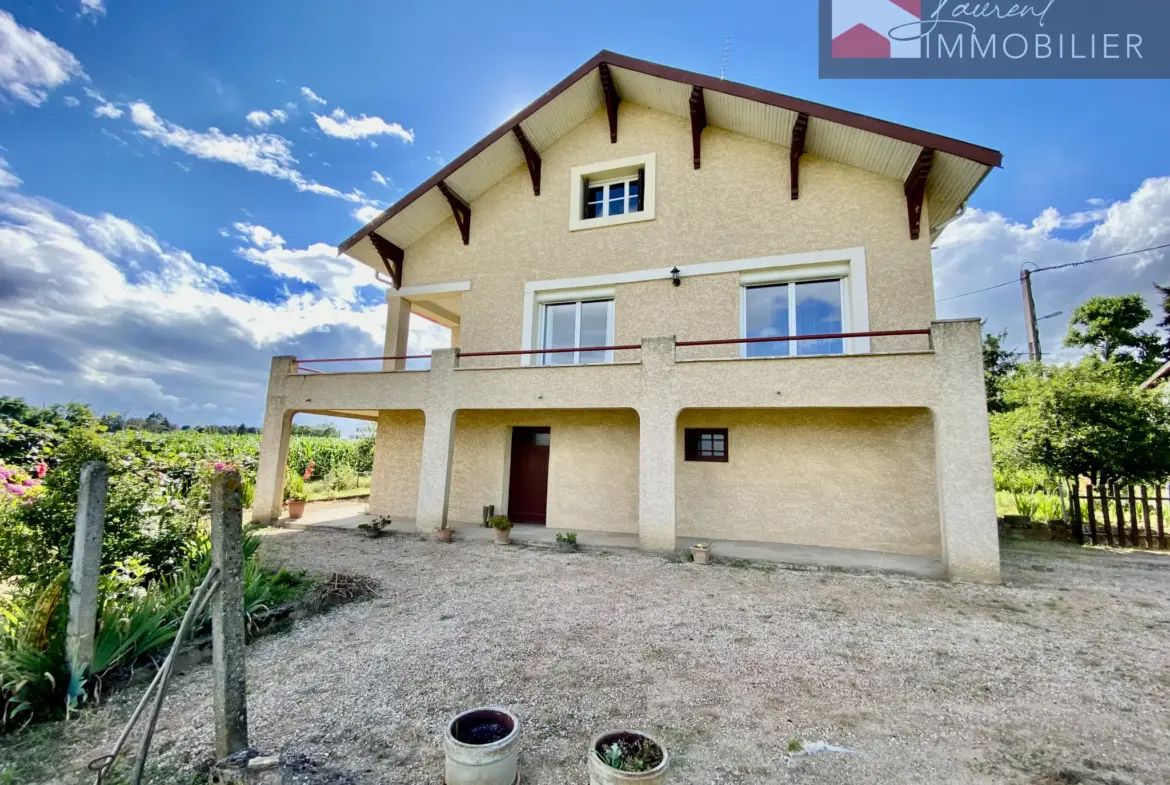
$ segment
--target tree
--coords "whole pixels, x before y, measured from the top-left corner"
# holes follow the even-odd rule
[[[1137,384],[1158,368],[1162,347],[1161,339],[1154,333],[1136,331],[1152,314],[1140,294],[1115,296],[1096,296],[1089,299],[1075,309],[1069,323],[1069,329],[1064,341],[1064,346],[1088,348],[1096,358],[1114,364],[1114,369],[1125,383]]]
[[[292,435],[301,436],[311,436],[340,438],[340,430],[334,425],[330,423],[323,423],[316,425],[300,425],[294,424],[292,428]]]
[[[1158,322],[1158,326],[1164,331],[1165,335],[1162,347],[1162,354],[1161,359],[1164,361],[1170,361],[1170,286],[1162,286],[1155,283],[1155,288],[1162,297],[1161,310],[1162,308],[1162,319]]]
[[[1005,383],[1004,400],[1010,410],[992,416],[992,438],[997,468],[1002,471],[1040,469],[1053,478],[1069,481],[1083,475],[1096,484],[1104,482],[1159,482],[1170,476],[1170,411],[1157,392],[1141,390],[1119,378],[1111,364],[1090,356],[1074,366],[1044,366],[1033,364],[1020,369]]]
[[[1018,353],[1004,349],[1003,344],[1007,334],[1004,330],[997,334],[984,334],[982,343],[985,384],[988,411],[992,413],[1004,411],[1006,406],[1003,400],[1003,386],[1007,378],[1018,369]]]

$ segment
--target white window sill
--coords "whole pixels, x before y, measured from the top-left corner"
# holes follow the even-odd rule
[[[577,231],[652,220],[654,217],[653,213],[645,210],[637,212],[606,216],[588,219],[576,219],[570,222],[570,231]]]

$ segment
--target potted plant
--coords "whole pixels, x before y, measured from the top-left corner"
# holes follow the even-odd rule
[[[438,537],[441,542],[449,543],[453,542],[453,530],[449,528],[448,524],[445,520],[438,531]]]
[[[665,747],[647,734],[629,730],[618,730],[601,734],[593,739],[588,750],[589,785],[622,785],[626,783],[664,783],[669,765],[669,757]]]
[[[711,547],[709,544],[700,542],[691,547],[691,552],[694,562],[698,564],[706,564],[709,562]]]
[[[288,515],[290,519],[299,519],[303,516],[307,496],[304,481],[300,475],[290,472],[286,480],[284,494],[288,509]]]
[[[494,530],[494,539],[496,544],[501,545],[507,545],[510,541],[510,533],[514,525],[506,515],[494,515],[489,520],[489,524]]]
[[[518,782],[518,746],[520,726],[517,717],[502,708],[477,708],[461,713],[452,719],[444,732],[445,785],[513,785]]]
[[[577,551],[577,534],[574,532],[558,532],[555,537],[558,550],[565,552],[570,552]]]

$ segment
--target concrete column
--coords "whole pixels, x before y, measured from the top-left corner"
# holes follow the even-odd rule
[[[218,760],[248,748],[245,655],[244,567],[242,513],[239,472],[233,469],[214,473],[210,490],[211,522],[211,548],[212,566],[219,569],[219,587],[211,601],[213,660],[213,698],[216,755]]]
[[[637,407],[640,426],[639,463],[639,539],[642,550],[671,551],[675,548],[676,517],[675,513],[676,431],[678,408],[670,381],[675,359],[675,337],[643,339],[641,354],[642,386]]]
[[[76,512],[66,645],[66,654],[71,673],[79,675],[89,667],[93,660],[98,600],[98,585],[101,568],[101,556],[108,482],[107,467],[102,461],[90,461],[81,467],[78,501]],[[74,688],[80,691],[80,684],[70,684],[71,695]]]
[[[933,408],[943,562],[952,580],[986,583],[1000,583],[1000,563],[990,440],[982,360],[980,319],[933,322],[931,330],[935,369],[935,403]]]
[[[417,530],[421,532],[439,530],[447,521],[456,411],[453,399],[452,375],[458,363],[458,350],[453,348],[434,350],[428,375],[427,403],[424,409],[425,422],[423,436],[416,521]]]
[[[410,302],[395,293],[388,292],[386,297],[387,307],[387,312],[384,351],[384,356],[404,356],[407,352],[409,333],[409,324],[411,309]],[[406,360],[395,360],[391,361],[383,361],[383,371],[400,370],[405,369]]]
[[[295,357],[279,356],[272,361],[260,446],[260,450],[252,512],[252,519],[257,522],[273,522],[281,518],[284,485],[293,414],[287,407],[284,388],[289,374],[293,372]]]

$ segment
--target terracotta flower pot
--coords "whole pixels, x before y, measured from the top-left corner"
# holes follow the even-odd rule
[[[692,546],[690,549],[693,557],[693,561],[698,564],[706,564],[709,562],[710,554],[710,548],[698,548]]]
[[[453,542],[453,530],[449,529],[440,529],[438,532],[438,537],[441,542],[446,542],[448,543]]]
[[[288,511],[288,517],[291,519],[300,519],[304,513],[306,501],[290,501],[287,503]]]
[[[511,529],[497,529],[494,530],[494,538],[495,544],[502,545],[509,544]]]

